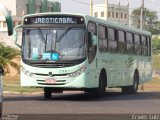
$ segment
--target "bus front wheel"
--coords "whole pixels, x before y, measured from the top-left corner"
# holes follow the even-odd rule
[[[107,77],[105,73],[104,72],[100,74],[99,80],[99,84],[98,88],[94,88],[86,89],[84,91],[85,93],[89,93],[94,96],[99,97],[103,96],[104,94],[105,96],[106,91],[107,81]]]
[[[52,88],[44,88],[44,98],[49,99],[51,98],[52,94]]]
[[[126,94],[136,94],[138,89],[139,81],[139,77],[138,72],[135,72],[133,81],[133,85],[132,86],[128,86],[122,87],[122,92]]]
[[[106,78],[107,79],[106,73],[104,72],[105,71],[101,72],[99,80],[99,87],[96,89],[95,94],[99,96],[101,96],[105,95],[106,91],[107,82]]]

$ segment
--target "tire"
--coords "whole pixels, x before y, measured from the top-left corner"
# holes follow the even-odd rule
[[[100,75],[99,82],[99,86],[95,91],[95,95],[98,96],[104,96],[106,92],[107,81],[106,78],[107,80],[106,75],[107,74],[103,73],[101,74]]]
[[[96,97],[100,97],[105,95],[106,91],[107,82],[106,78],[107,80],[106,73],[105,75],[103,71],[103,74],[100,75],[99,80],[99,87],[97,88],[92,88],[83,90],[85,91],[83,92],[88,93]]]
[[[132,86],[128,86],[122,87],[122,92],[126,94],[136,94],[138,89],[139,81],[139,77],[138,72],[135,72],[133,80],[133,85]]]
[[[44,88],[44,98],[47,99],[51,99],[52,95],[52,89],[50,88]]]

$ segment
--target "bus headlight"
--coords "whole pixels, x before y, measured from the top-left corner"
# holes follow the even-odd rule
[[[22,72],[26,75],[32,77],[34,77],[35,74],[28,71],[23,67],[21,67]]]
[[[72,77],[76,77],[80,75],[84,72],[85,72],[86,68],[86,65],[84,65],[84,66],[80,68],[80,69],[75,72],[70,74],[69,76]]]

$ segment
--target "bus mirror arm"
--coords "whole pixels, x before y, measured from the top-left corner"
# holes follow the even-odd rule
[[[13,37],[15,38],[13,38],[16,46],[20,48],[21,50],[22,46],[17,43],[18,37],[18,33],[17,29],[22,28],[22,25],[20,25],[14,28]]]
[[[15,45],[21,49],[22,47],[23,46],[19,45],[16,41],[15,44]]]

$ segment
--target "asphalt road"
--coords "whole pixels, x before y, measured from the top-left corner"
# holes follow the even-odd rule
[[[31,95],[4,95],[3,104],[3,114],[152,114],[160,114],[160,92],[139,92],[138,94],[134,95],[125,95],[120,92],[112,92],[106,93],[105,97],[97,98],[96,97],[89,95],[85,94],[82,92],[68,92],[70,93],[59,94],[53,95],[52,99],[51,100],[47,100],[43,98],[43,94]]]

